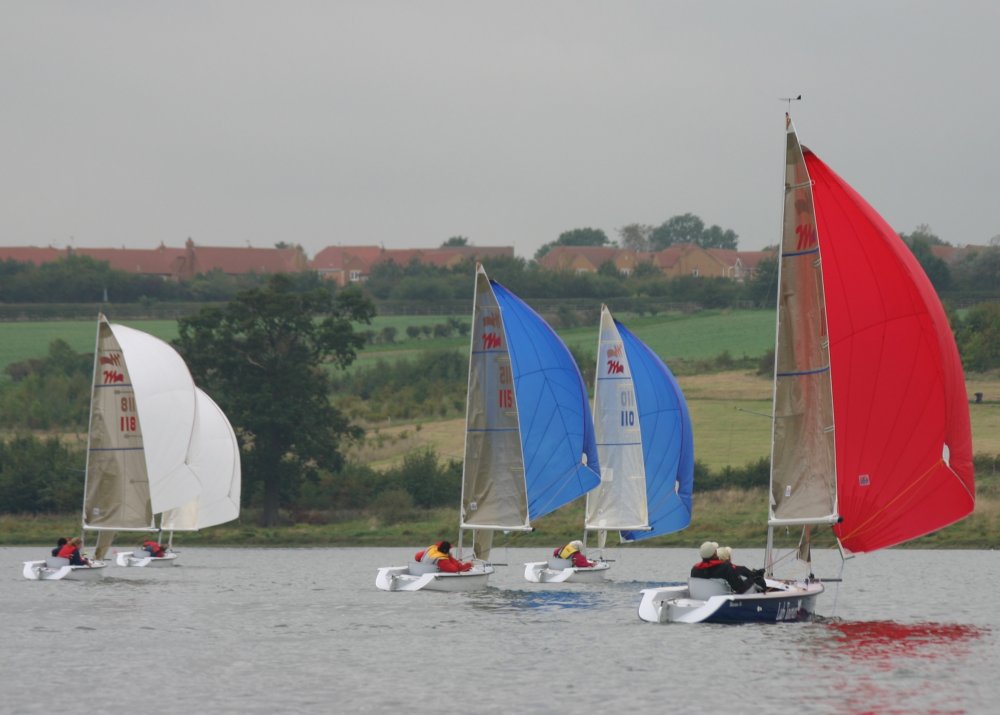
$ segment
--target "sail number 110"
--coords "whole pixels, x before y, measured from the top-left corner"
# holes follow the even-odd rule
[[[620,426],[627,427],[631,427],[635,425],[635,402],[634,393],[630,390],[620,391],[620,405],[622,408],[620,412]]]

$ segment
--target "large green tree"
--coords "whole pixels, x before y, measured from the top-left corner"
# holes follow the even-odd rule
[[[343,368],[353,362],[366,337],[354,328],[355,323],[369,323],[375,312],[372,303],[357,290],[347,288],[335,294],[323,287],[300,291],[288,276],[274,275],[265,286],[243,292],[223,308],[207,308],[179,322],[178,346],[198,383],[220,404],[242,439],[245,480],[251,494],[259,498],[262,506],[261,523],[266,526],[277,524],[282,500],[295,495],[303,477],[314,477],[322,470],[337,470],[343,463],[342,442],[361,436],[361,430],[330,402],[328,365]]]

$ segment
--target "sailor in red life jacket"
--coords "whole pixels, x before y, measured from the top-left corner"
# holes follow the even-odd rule
[[[62,546],[57,555],[62,558],[69,559],[70,565],[83,566],[88,566],[92,563],[87,559],[82,557],[79,550],[81,539],[78,537],[72,537]]]
[[[449,573],[456,573],[468,571],[472,568],[472,563],[459,561],[450,555],[451,545],[449,541],[442,541],[427,547],[423,552],[418,552],[415,557],[417,561],[424,563],[435,563],[439,571]]]
[[[728,583],[733,592],[742,594],[754,588],[754,577],[744,579],[738,574],[729,561],[723,561],[718,557],[717,550],[720,546],[715,542],[704,542],[698,550],[702,560],[694,565],[691,570],[690,578],[723,579]]]
[[[574,567],[583,568],[588,568],[593,567],[597,564],[587,559],[583,552],[583,543],[578,540],[573,540],[563,547],[557,548],[553,551],[553,556],[571,561]]]
[[[163,557],[166,552],[164,548],[160,543],[151,540],[143,542],[142,549],[148,552],[152,557]]]

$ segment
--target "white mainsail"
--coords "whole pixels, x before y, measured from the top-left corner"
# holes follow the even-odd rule
[[[460,528],[522,530],[530,529],[518,414],[512,367],[500,308],[485,271],[480,266],[477,271],[471,341],[468,390],[466,438]]]
[[[816,221],[812,185],[794,129],[789,120],[787,131],[784,219],[779,269],[779,291],[777,317],[772,434],[770,526],[782,525],[834,523],[837,518],[837,493],[833,396],[831,378],[830,345],[825,302],[819,232]]]
[[[594,394],[593,417],[601,469],[601,481],[599,486],[586,495],[585,529],[605,531],[639,530],[649,527],[646,491],[646,482],[640,426],[637,416],[635,393],[631,370],[621,337],[609,310],[602,305]]]

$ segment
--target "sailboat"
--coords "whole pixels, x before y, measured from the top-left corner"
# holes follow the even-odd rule
[[[964,375],[948,318],[931,284],[910,249],[864,199],[808,149],[800,145],[790,118],[786,116],[785,201],[780,261],[773,401],[770,493],[765,568],[768,593],[744,594],[691,594],[687,586],[645,590],[638,611],[644,621],[721,622],[804,620],[812,617],[823,583],[811,575],[810,548],[812,528],[830,526],[844,557],[901,544],[954,523],[972,512],[975,502],[971,431]],[[774,568],[786,557],[776,558],[775,529],[803,529],[798,549],[789,553],[805,565],[809,575],[799,580],[774,579]]]
[[[196,404],[195,420],[188,450],[187,464],[198,477],[201,487],[197,497],[181,507],[169,510],[160,515],[159,531],[170,533],[166,553],[157,557],[144,550],[120,551],[115,555],[118,566],[156,567],[176,564],[178,554],[172,549],[174,531],[195,531],[227,522],[237,518],[240,512],[241,470],[239,446],[231,424],[222,410],[204,391],[195,386]]]
[[[95,352],[82,521],[84,532],[98,532],[96,559],[91,566],[70,566],[57,559],[24,562],[23,575],[32,580],[90,579],[99,577],[106,565],[102,558],[116,531],[156,532],[155,514],[181,506],[199,495],[200,482],[187,463],[187,452],[194,423],[196,406],[193,381],[182,358],[167,343],[146,333],[110,322],[99,314]]]
[[[588,532],[597,532],[599,548],[604,548],[608,531],[618,531],[620,543],[630,543],[678,531],[688,526],[691,519],[694,464],[692,427],[683,393],[669,369],[655,353],[613,316],[607,306],[602,306],[594,393],[593,416],[601,474],[601,484],[586,495],[584,544]],[[564,560],[553,557],[545,561],[525,564],[525,579],[534,582],[586,582],[602,580],[611,564],[600,559],[593,568],[579,568]]]
[[[455,574],[428,571],[422,563],[380,568],[375,583],[381,590],[471,590],[484,588],[495,568],[489,563],[494,531],[528,532],[532,522],[585,494],[599,484],[599,464],[587,391],[572,354],[547,323],[514,294],[488,276],[481,265],[477,267],[470,352],[465,447],[459,528],[458,554],[460,559],[467,536],[471,539],[474,566],[471,571]]]

